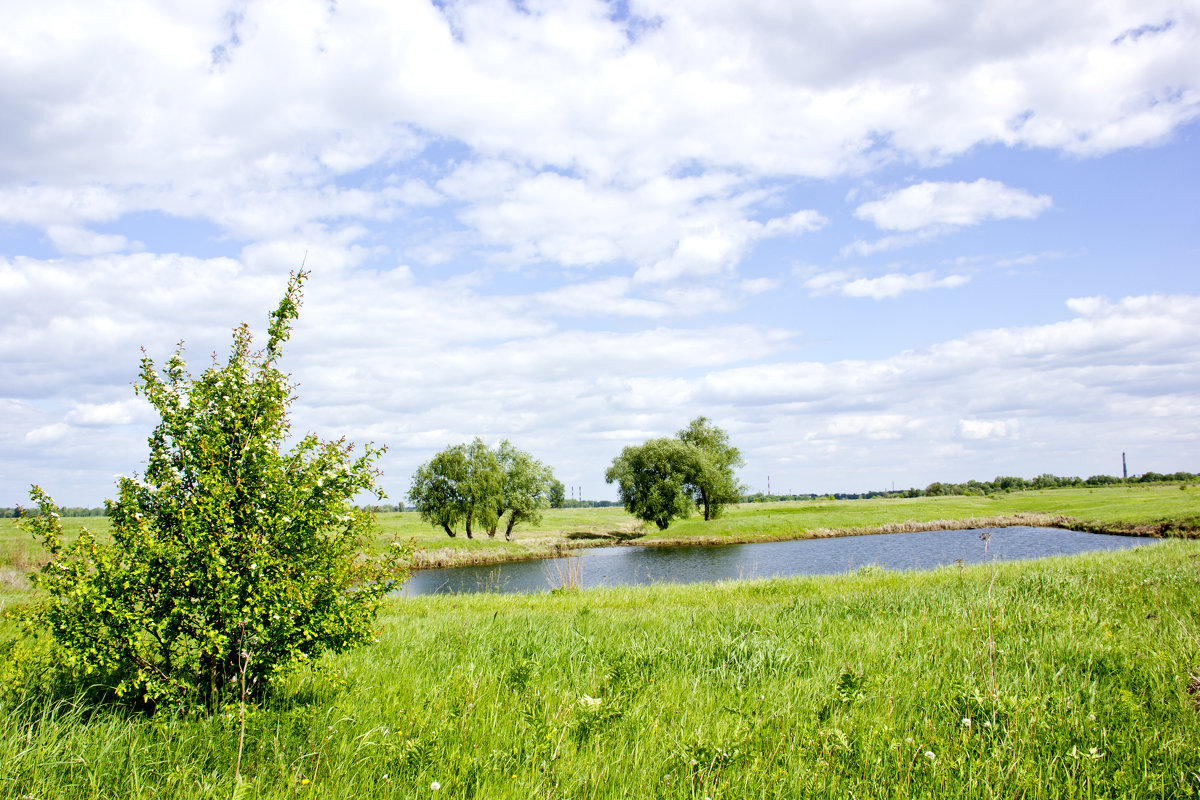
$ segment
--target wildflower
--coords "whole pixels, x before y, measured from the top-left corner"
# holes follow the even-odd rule
[[[969,729],[972,724],[972,720],[968,717],[964,717],[961,722],[962,726]]]
[[[581,705],[590,711],[595,711],[600,708],[603,702],[601,698],[594,698],[584,694],[580,699]]]
[[[310,779],[305,778],[300,781],[301,786],[302,785],[306,785],[310,783]]]
[[[936,758],[934,751],[925,751],[924,756],[928,759],[932,761]]]
[[[905,740],[906,743],[910,744],[910,745],[914,743],[914,739],[911,737],[906,737]]]
[[[992,726],[991,722],[985,720],[986,721],[982,725],[986,728],[991,728]]]
[[[436,791],[440,790],[440,783],[436,781],[433,781],[430,786],[432,791]]]

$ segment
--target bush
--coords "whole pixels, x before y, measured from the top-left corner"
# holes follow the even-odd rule
[[[35,628],[50,634],[61,667],[71,676],[152,709],[161,704],[215,706],[232,695],[244,700],[267,691],[272,682],[326,651],[339,651],[371,640],[374,615],[384,595],[402,578],[403,547],[395,546],[386,556],[367,559],[358,550],[373,526],[373,516],[350,505],[356,493],[377,491],[375,461],[384,450],[369,446],[358,456],[344,439],[325,443],[310,434],[284,453],[292,388],[276,365],[299,308],[304,271],[292,276],[283,300],[271,316],[265,352],[253,354],[248,326],[236,328],[227,364],[214,363],[199,379],[191,380],[179,350],[159,375],[150,357],[143,357],[138,391],[161,416],[149,440],[150,452],[144,478],[120,478],[118,501],[106,503],[112,522],[112,542],[102,542],[84,528],[76,542],[66,546],[52,499],[35,485],[30,494],[42,513],[23,518],[23,526],[41,539],[51,559],[31,578],[49,597],[31,612]]]

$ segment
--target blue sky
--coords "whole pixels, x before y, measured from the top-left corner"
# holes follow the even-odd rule
[[[1133,472],[1197,470],[1200,399],[1200,10],[1191,2],[794,3],[639,0],[628,2],[235,2],[179,10],[152,3],[45,2],[9,10],[0,43],[0,377],[0,504],[18,504],[36,482],[65,504],[94,506],[113,493],[114,476],[140,470],[153,417],[131,392],[143,346],[161,363],[181,339],[197,371],[242,320],[259,329],[302,259],[313,273],[286,364],[299,384],[295,428],[389,445],[383,487],[402,500],[413,468],[449,443],[510,438],[590,498],[614,498],[602,472],[623,446],[676,431],[700,413],[726,428],[747,459],[740,478],[751,488],[827,493],[1021,474],[1117,474],[1125,451]]]

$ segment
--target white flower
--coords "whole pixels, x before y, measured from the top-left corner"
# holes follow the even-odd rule
[[[925,751],[924,756],[928,759],[932,761],[936,758],[934,751]]]
[[[972,724],[972,720],[968,717],[964,717],[961,722],[962,726],[966,728],[970,728]]]
[[[913,744],[915,740],[911,737],[905,737],[905,742],[909,744]]]
[[[595,711],[600,708],[603,702],[601,698],[594,698],[584,694],[580,699],[580,704],[590,711]]]
[[[991,722],[986,720],[983,724],[985,728],[991,728],[992,726]]]
[[[437,791],[441,788],[439,782],[433,781],[430,786],[432,791]]]

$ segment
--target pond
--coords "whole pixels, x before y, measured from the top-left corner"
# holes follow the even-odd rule
[[[401,593],[406,596],[462,592],[512,593],[546,591],[564,584],[569,573],[574,572],[581,587],[677,582],[690,583],[800,575],[837,574],[872,564],[894,570],[927,569],[957,562],[1007,561],[1100,550],[1123,549],[1151,543],[1152,539],[1033,527],[1011,527],[994,529],[913,532],[747,544],[707,546],[628,546],[587,549],[567,558],[415,571]]]

